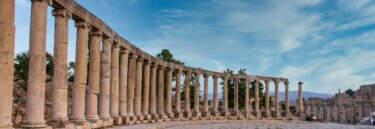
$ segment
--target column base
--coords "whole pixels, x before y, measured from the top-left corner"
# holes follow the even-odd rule
[[[116,117],[112,118],[113,120],[113,125],[122,125],[122,117]]]
[[[230,116],[230,113],[228,112],[223,112],[222,115],[223,116],[225,117]]]
[[[266,110],[266,118],[270,118],[271,117],[271,113],[269,111],[267,112]]]
[[[260,111],[256,111],[256,119],[261,119],[262,118],[261,113]]]
[[[244,116],[245,118],[249,118],[251,115],[251,113],[249,112],[244,112],[245,115]]]
[[[144,119],[144,117],[141,113],[140,115],[136,115],[136,121],[143,121]]]
[[[102,118],[102,122],[103,122],[102,126],[104,127],[108,127],[114,125],[114,119],[112,118]]]
[[[172,120],[181,120],[183,117],[183,113],[179,111],[176,111],[174,114],[174,118],[176,118]]]
[[[193,115],[193,118],[197,119],[201,118],[201,113],[198,111],[194,111],[192,115]]]
[[[65,120],[60,120],[62,121],[55,120],[51,120],[51,122],[49,122],[49,125],[54,128],[65,128],[63,129],[67,128],[65,129],[70,129],[74,128],[74,124],[69,122],[67,119]]]
[[[172,112],[168,113],[167,114],[168,118],[174,118],[174,113]]]
[[[202,112],[202,117],[209,118],[211,115],[211,113],[207,111],[208,112]]]
[[[22,123],[21,127],[24,128],[47,128],[47,126],[44,120],[42,121],[28,121],[22,122]]]
[[[151,120],[152,119],[151,115],[147,114],[144,114],[143,116],[144,120]]]
[[[184,112],[184,118],[186,118],[188,120],[192,119],[192,113],[190,112]]]

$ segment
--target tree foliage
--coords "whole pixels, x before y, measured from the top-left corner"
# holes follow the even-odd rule
[[[351,89],[347,89],[345,92],[346,94],[351,96],[352,98],[354,95],[355,93],[356,92]]]

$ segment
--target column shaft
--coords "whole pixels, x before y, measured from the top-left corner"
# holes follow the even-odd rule
[[[275,82],[275,109],[276,117],[279,117],[280,116],[279,107],[279,84],[277,83],[279,83],[277,79]]]
[[[175,93],[176,91],[175,100],[175,112],[179,114],[180,113],[181,105],[180,107],[181,99],[180,101],[181,96],[180,98],[181,92],[181,80],[182,70],[180,69],[179,68],[176,72],[177,76],[176,74],[176,84]]]
[[[151,66],[151,72],[150,77],[151,75],[150,80],[151,78],[150,85],[150,111],[149,111],[151,115],[157,116],[156,113],[156,87],[157,89],[156,84],[156,74],[157,76],[156,66],[157,65],[153,64]]]
[[[158,69],[158,93],[157,91],[158,95],[158,103],[157,110],[160,117],[161,118],[163,118],[164,114],[164,105],[163,100],[164,102],[164,68],[163,66],[159,66]]]
[[[270,116],[270,112],[269,97],[269,80],[265,80],[265,86],[266,84],[265,91],[266,91],[265,96],[265,104],[266,116],[269,117]]]
[[[199,104],[199,99],[200,101],[199,94],[199,90],[200,84],[199,80],[200,76],[200,73],[199,72],[195,74],[195,79],[194,83],[195,81],[194,92],[194,116],[200,117]]]
[[[78,21],[74,24],[77,28],[77,38],[76,45],[75,70],[74,83],[72,93],[72,108],[71,115],[72,113],[70,120],[75,121],[79,123],[85,120],[85,98],[86,94],[87,76],[87,66],[88,60],[87,62],[88,48],[88,26],[86,22],[82,21]]]
[[[134,108],[135,114],[137,116],[141,116],[142,114],[141,110],[142,102],[141,103],[142,99],[142,76],[143,62],[143,58],[138,57],[137,61],[136,62],[136,79],[135,96],[134,106],[135,110]]]
[[[45,92],[46,70],[46,41],[47,15],[48,5],[47,1],[33,0],[31,10],[30,36],[29,57],[29,68],[27,92],[26,103],[26,114],[23,120],[23,125],[25,128],[30,127],[45,127],[44,113],[45,97]]]
[[[290,114],[289,107],[289,83],[287,80],[285,83],[284,81],[285,87],[285,103],[286,117],[289,117],[289,112]]]
[[[112,47],[111,64],[111,78],[110,95],[110,111],[111,117],[119,117],[119,48],[118,44],[113,44]]]
[[[186,71],[185,78],[185,83],[184,81],[185,88],[184,86],[185,94],[184,93],[185,97],[184,95],[185,99],[185,113],[189,118],[190,116],[190,77],[191,71],[187,70],[189,71]]]
[[[213,76],[213,115],[215,116],[219,115],[218,110],[218,78],[217,76]]]
[[[53,80],[53,96],[52,117],[52,121],[68,121],[68,72],[67,60],[68,52],[67,54],[68,48],[68,19],[71,17],[69,13],[64,9],[56,9],[58,10],[53,10],[53,11],[52,15],[55,16],[55,23],[54,46],[54,66],[53,71],[54,69]]]
[[[128,51],[126,49],[122,49],[121,51],[120,62],[120,95],[120,114],[121,117],[125,117],[127,114],[127,90],[128,86],[127,82],[128,72]]]
[[[168,68],[167,71],[167,80],[166,84],[167,82],[166,95],[167,95],[166,98],[167,99],[166,106],[166,111],[169,117],[173,117],[172,110],[172,84],[173,70],[172,68]]]
[[[130,116],[134,116],[134,112],[133,109],[134,109],[133,105],[134,99],[135,77],[135,70],[136,66],[135,66],[136,61],[135,57],[136,58],[134,54],[133,54],[129,56],[128,79],[128,91],[127,89],[128,93],[128,98],[127,103],[128,101],[127,108],[127,115]]]
[[[249,106],[249,84],[248,79],[245,79],[245,109],[246,117],[248,118],[250,113]]]
[[[257,78],[255,81],[255,92],[254,90],[255,96],[255,107],[256,117],[259,118],[260,118],[261,113],[259,108],[260,104],[259,91],[259,81]]]
[[[144,63],[144,67],[143,82],[144,87],[143,91],[143,95],[142,114],[144,115],[149,115],[149,100],[150,90],[149,92],[150,86],[150,63],[149,61],[145,61]]]
[[[298,112],[300,116],[302,116],[304,111],[303,103],[302,88],[302,84],[304,84],[300,81],[298,84],[298,106],[299,104],[298,108]]]
[[[203,112],[205,115],[206,117],[209,113],[208,106],[208,77],[210,77],[206,74],[203,75],[204,79],[204,99]]]
[[[228,79],[229,78],[225,77],[223,79],[223,95],[224,109],[224,116],[225,116],[229,115],[228,102]]]
[[[238,81],[239,83],[238,78],[233,78],[234,84],[234,113],[238,113]]]
[[[1,90],[0,99],[1,104],[0,107],[0,128],[9,128],[13,125],[12,122],[12,111],[13,91],[14,69],[14,55],[15,33],[15,26],[14,22],[15,16],[15,0],[0,0],[0,57],[0,92]]]
[[[110,99],[109,101],[110,95],[110,91],[111,79],[110,81],[111,73],[111,50],[112,42],[110,38],[105,38],[103,41],[102,47],[101,60],[101,76],[100,85],[101,83],[99,98],[99,117],[103,119],[107,119],[111,117],[109,112],[110,104]]]

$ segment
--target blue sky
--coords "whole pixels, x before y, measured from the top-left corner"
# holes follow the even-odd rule
[[[301,79],[304,83],[304,90],[325,93],[332,93],[337,92],[339,88],[344,89],[350,88],[357,89],[360,84],[371,84],[375,82],[375,1],[367,0],[285,0],[281,1],[269,0],[76,0],[83,6],[95,14],[126,39],[148,53],[155,55],[164,48],[169,49],[177,59],[184,61],[187,65],[215,71],[223,71],[226,67],[236,71],[242,68],[247,69],[247,74],[283,77],[290,78],[290,90],[297,90],[297,82]],[[30,14],[30,0],[16,0],[16,52],[28,50],[28,45]],[[69,61],[74,61],[76,32],[72,19],[69,26]],[[48,19],[47,42],[47,51],[53,53],[53,41],[54,19],[51,15],[51,7]]]

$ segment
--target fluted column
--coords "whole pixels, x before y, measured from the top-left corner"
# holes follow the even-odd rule
[[[245,81],[245,100],[244,98],[245,102],[245,117],[248,118],[250,117],[249,101],[249,85],[248,78],[246,78]]]
[[[87,52],[88,46],[88,32],[89,28],[86,22],[84,21],[76,21],[75,25],[77,28],[76,50],[75,65],[75,69],[74,84],[72,90],[72,108],[70,120],[76,123],[77,124],[81,123],[86,120],[85,119],[85,98],[86,94],[87,76],[87,63],[88,63],[87,59],[88,51]]]
[[[223,99],[224,111],[223,113],[225,113],[222,115],[227,116],[231,114],[229,114],[228,103],[228,79],[227,77],[223,77]]]
[[[26,114],[23,120],[23,127],[27,128],[28,127],[46,127],[44,118],[45,92],[46,70],[46,38],[47,18],[48,2],[50,1],[44,0],[32,0],[31,13],[30,33],[29,58],[29,68],[27,92],[26,103]]]
[[[167,78],[166,82],[167,80],[166,84],[167,88],[165,89],[167,90],[166,93],[167,97],[166,95],[167,102],[166,100],[166,112],[169,118],[173,118],[174,116],[174,115],[172,111],[172,82],[173,72],[173,68],[170,68],[170,67],[166,69],[167,73]]]
[[[275,103],[275,110],[276,118],[280,116],[279,107],[279,81],[277,80],[274,81],[275,85],[275,101],[274,99]]]
[[[90,121],[96,121],[98,118],[97,108],[99,89],[100,69],[100,45],[102,37],[101,36],[101,31],[99,30],[95,30],[90,32],[91,37],[90,41],[90,54],[89,73],[89,82],[87,99],[86,104],[87,102],[86,111],[86,119]]]
[[[119,83],[120,90],[119,94],[120,98],[120,116],[122,117],[126,117],[127,115],[127,90],[128,86],[127,82],[128,72],[128,60],[129,58],[128,54],[128,50],[125,49],[121,49],[120,64],[120,85]]]
[[[220,115],[218,109],[218,78],[215,74],[212,78],[213,78],[213,116],[218,116]]]
[[[112,39],[108,37],[107,37],[105,38],[104,38],[102,46],[101,61],[101,77],[100,81],[101,87],[100,85],[99,102],[99,117],[102,119],[109,119],[111,116],[109,112],[110,104],[110,99],[109,101],[110,95],[110,87],[111,83],[110,79],[111,73],[111,53]]]
[[[239,82],[237,77],[235,78],[233,78],[234,86],[234,112],[236,115],[237,117],[238,113],[238,82]]]
[[[162,66],[158,66],[158,93],[157,91],[158,95],[158,102],[157,111],[159,115],[159,118],[164,118],[164,102],[163,104],[164,100],[164,67]]]
[[[180,98],[181,92],[181,79],[182,71],[183,70],[179,69],[177,70],[176,71],[176,83],[175,94],[176,92],[175,99],[175,110],[176,118],[181,118],[183,114],[181,112],[181,96]]]
[[[54,69],[53,80],[53,94],[52,117],[51,121],[56,122],[60,122],[65,123],[65,121],[68,121],[68,72],[67,60],[68,52],[67,54],[68,48],[68,21],[71,16],[65,9],[54,9],[52,14],[55,18],[54,51],[54,66],[53,71]]]
[[[153,118],[153,119],[157,119],[158,117],[157,113],[156,112],[156,87],[157,89],[156,84],[156,77],[157,73],[156,68],[156,64],[152,64],[151,67],[150,80],[151,78],[150,85],[150,111],[149,111]]]
[[[285,110],[286,114],[286,117],[289,117],[290,116],[289,105],[290,105],[289,102],[289,82],[287,81],[284,82],[285,86],[285,108],[286,112]]]
[[[206,117],[210,116],[210,114],[208,108],[208,79],[209,75],[205,74],[203,75],[204,79],[204,98],[203,113],[204,117]]]
[[[129,117],[133,117],[134,115],[133,107],[134,97],[135,80],[135,71],[136,65],[135,67],[136,60],[136,56],[134,54],[130,54],[132,55],[129,55],[128,66],[129,64],[128,71],[128,90],[127,110],[127,114]]]
[[[110,94],[110,113],[112,118],[114,118],[114,123],[117,124],[121,123],[121,118],[119,118],[119,45],[120,44],[116,43],[112,45],[111,64],[111,76],[110,81],[111,79]]]
[[[259,108],[260,104],[259,91],[259,79],[256,79],[255,82],[255,90],[254,88],[255,92],[254,90],[255,96],[255,110],[257,119],[261,118],[261,113]]]
[[[197,118],[200,118],[201,116],[201,114],[199,110],[199,99],[200,101],[199,94],[199,90],[200,84],[199,80],[200,76],[200,72],[196,72],[195,75],[195,79],[194,94],[194,109],[193,116]]]
[[[184,98],[185,96],[185,106],[184,115],[188,118],[192,117],[191,116],[190,107],[190,81],[191,71],[189,70],[187,70],[185,74],[185,79],[184,83],[185,87],[184,88],[185,92],[184,96],[185,94]]]
[[[300,81],[298,84],[298,112],[301,118],[303,116],[304,110],[303,103],[302,88],[302,84],[304,84]]]
[[[142,76],[143,62],[143,58],[139,57],[138,57],[136,61],[136,81],[135,92],[134,111],[135,115],[137,116],[139,120],[143,120],[143,116],[141,111],[142,101],[141,103],[142,97]]]
[[[15,0],[0,0],[0,57],[0,92],[1,90],[0,99],[0,128],[9,128],[13,125],[12,122],[12,111],[13,91],[14,69],[14,55],[15,33],[15,26],[14,22],[15,16]]]
[[[149,91],[150,87],[150,63],[152,62],[148,61],[144,61],[144,66],[143,83],[144,86],[143,91],[143,98],[142,103],[143,101],[142,108],[142,114],[143,114],[145,119],[150,119],[150,116],[148,112],[149,112],[149,101],[150,89]]]
[[[265,103],[266,117],[269,118],[270,116],[270,108],[269,101],[270,103],[269,99],[270,101],[269,96],[269,80],[265,80]]]

